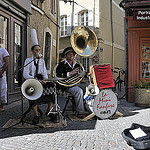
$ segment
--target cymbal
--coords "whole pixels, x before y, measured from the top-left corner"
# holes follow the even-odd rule
[[[47,78],[49,79],[45,79],[45,81],[54,81],[65,80],[67,78]]]

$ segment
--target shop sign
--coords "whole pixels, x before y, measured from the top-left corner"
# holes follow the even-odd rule
[[[136,20],[139,21],[137,20],[142,21],[150,20],[150,10],[134,10],[133,13],[133,20]]]

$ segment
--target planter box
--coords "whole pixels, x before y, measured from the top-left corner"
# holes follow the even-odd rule
[[[142,89],[134,88],[133,91],[134,102],[136,106],[146,107],[150,107],[150,92],[147,92],[147,89],[143,89],[141,88]]]

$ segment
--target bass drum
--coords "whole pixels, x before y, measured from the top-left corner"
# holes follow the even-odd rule
[[[106,119],[112,117],[116,112],[118,105],[118,101],[117,97],[114,92],[110,89],[104,89],[106,90],[101,90],[99,94],[96,96],[93,104],[93,108],[94,114],[98,117],[102,119]]]

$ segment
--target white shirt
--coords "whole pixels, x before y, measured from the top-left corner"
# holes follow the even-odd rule
[[[9,56],[9,53],[7,52],[8,51],[3,48],[0,48],[0,69],[2,69],[4,64],[3,58]]]
[[[36,66],[34,64],[34,57],[33,56],[31,57],[26,59],[24,65],[25,66],[26,65],[28,66],[24,67],[23,76],[25,79],[34,78],[36,69]],[[38,70],[38,74],[42,74],[43,76],[43,78],[48,78],[47,72],[45,64],[45,61],[43,59],[39,59]]]
[[[65,60],[64,64],[66,64],[66,63],[73,69],[76,63],[77,63],[74,59],[73,64],[73,65],[72,67],[66,59]],[[69,72],[67,72],[67,77],[69,77]]]
[[[0,48],[0,69],[1,71],[4,65],[4,61],[3,58],[9,56],[9,54],[6,49],[2,48]],[[4,74],[2,75],[5,75],[5,71]]]

